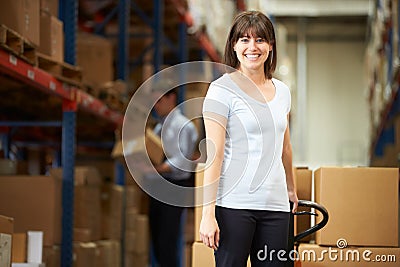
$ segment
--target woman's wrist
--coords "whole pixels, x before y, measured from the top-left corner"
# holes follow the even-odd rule
[[[206,216],[211,217],[209,216],[215,217],[215,205],[205,205],[207,206],[203,206],[202,215],[204,216]]]

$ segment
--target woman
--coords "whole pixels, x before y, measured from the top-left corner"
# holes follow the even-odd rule
[[[223,76],[211,83],[203,107],[203,112],[207,143],[207,167],[204,174],[204,184],[214,184],[213,190],[206,190],[204,195],[206,204],[203,208],[202,218],[200,226],[200,236],[204,244],[215,250],[216,266],[243,267],[250,255],[252,267],[261,266],[284,266],[286,259],[290,258],[286,255],[290,209],[289,201],[293,203],[292,213],[296,211],[298,200],[293,179],[292,162],[292,151],[288,121],[291,101],[289,88],[279,80],[271,78],[277,63],[276,43],[273,25],[265,15],[257,11],[247,11],[237,15],[230,30],[225,49],[224,58],[225,64],[233,68],[232,72]]]

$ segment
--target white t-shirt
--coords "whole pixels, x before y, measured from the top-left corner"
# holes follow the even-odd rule
[[[274,97],[271,101],[263,103],[243,92],[232,79],[229,74],[225,74],[210,84],[203,106],[203,115],[207,117],[207,112],[215,113],[227,118],[225,147],[224,156],[218,189],[216,205],[229,208],[280,211],[289,212],[289,202],[286,183],[286,176],[282,161],[282,154],[284,135],[287,125],[287,115],[290,111],[291,99],[289,88],[282,82],[276,79],[271,79],[276,88]]]

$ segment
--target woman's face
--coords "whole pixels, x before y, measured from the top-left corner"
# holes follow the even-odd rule
[[[267,59],[269,54],[272,49],[272,45],[268,44],[265,39],[255,36],[248,35],[240,37],[234,46],[235,51],[238,59],[240,63],[239,70],[245,71],[246,70],[251,71],[264,70],[264,64]]]

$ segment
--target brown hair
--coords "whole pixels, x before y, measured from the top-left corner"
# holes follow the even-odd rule
[[[241,37],[248,35],[256,36],[265,39],[267,43],[272,44],[273,48],[264,64],[264,68],[265,78],[272,79],[272,74],[275,70],[277,62],[276,39],[273,25],[270,19],[262,13],[258,11],[245,11],[238,14],[235,18],[229,33],[225,47],[224,58],[224,64],[237,69],[240,63],[234,50],[234,46]]]

